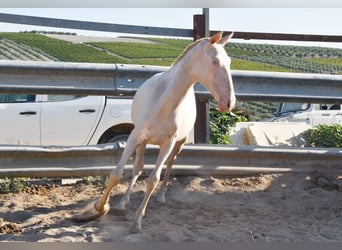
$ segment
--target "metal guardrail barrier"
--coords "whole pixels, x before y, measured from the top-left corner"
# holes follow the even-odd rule
[[[0,93],[26,93],[49,94],[106,95],[133,95],[141,84],[148,78],[154,74],[168,69],[169,67],[115,64],[76,63],[54,62],[33,62],[11,61],[0,61]],[[291,101],[298,102],[333,102],[342,103],[342,75],[306,74],[308,73],[283,73],[251,71],[243,71],[233,70],[232,75],[237,98],[241,100]],[[201,85],[197,84],[195,88],[197,94],[206,98],[210,97],[208,91]]]
[[[264,173],[285,173],[289,172],[300,173],[325,172],[342,173],[342,149],[322,149],[265,147],[242,146],[238,147],[211,145],[186,145],[177,160],[172,170],[173,175],[215,175],[219,176],[226,175],[248,175]],[[114,168],[124,147],[118,143],[92,146],[72,147],[49,147],[27,146],[0,146],[0,177],[62,177],[100,175],[108,175]],[[159,147],[148,146],[145,152],[145,167],[142,174],[147,175],[154,167]],[[132,165],[127,165],[125,169],[125,176],[130,176],[132,169]]]

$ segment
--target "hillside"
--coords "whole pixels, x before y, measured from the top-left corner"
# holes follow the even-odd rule
[[[31,46],[29,46],[25,44],[17,43],[11,40],[2,38],[0,41],[0,60],[19,60],[48,61],[57,61],[59,60],[55,57],[38,49]]]
[[[192,40],[178,39],[145,38],[127,40],[132,42],[111,41],[111,39],[103,38],[104,42],[79,36],[49,36],[31,33],[0,33],[0,39],[6,42],[11,40],[12,46],[22,47],[26,46],[26,51],[16,53],[12,50],[8,50],[8,55],[3,55],[2,59],[8,59],[12,60],[16,58],[24,60],[20,55],[29,52],[28,48],[39,53],[51,56],[50,60],[77,62],[120,63],[127,63],[157,65],[163,65],[168,66],[183,50]],[[298,72],[337,74],[342,74],[342,49],[315,47],[292,46],[257,44],[229,43],[226,48],[229,55],[233,58],[232,69]],[[72,38],[72,41],[79,39],[85,39],[85,42],[75,42],[65,41]],[[4,46],[1,50],[6,50],[7,45],[2,42]],[[36,56],[33,52],[32,59],[28,59],[33,61]],[[62,39],[56,39],[56,37],[62,37]],[[38,56],[36,60],[42,60]]]
[[[135,64],[158,65],[169,66],[175,59],[192,40],[178,39],[144,38],[121,40],[95,39],[82,40],[80,36],[50,36],[26,32],[23,33],[0,33],[0,60],[22,60],[45,61],[83,62],[100,63],[116,63]],[[232,60],[232,69],[283,72],[302,72],[311,73],[342,74],[342,49],[274,45],[256,44],[228,43],[226,49]],[[274,103],[245,102],[240,104],[242,108],[250,111],[254,120],[259,120],[270,116],[274,113],[276,104]]]

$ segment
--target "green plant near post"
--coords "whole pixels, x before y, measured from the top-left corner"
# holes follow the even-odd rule
[[[331,147],[342,148],[342,125],[340,124],[329,125],[323,124],[322,124],[315,126],[315,127],[304,132],[303,137],[306,143],[306,146],[317,147]]]
[[[229,134],[232,128],[233,127],[234,127],[237,122],[243,122],[248,120],[243,116],[237,115],[233,115],[229,112],[225,112],[221,113],[215,109],[211,109],[213,110],[210,110],[210,143],[213,144],[230,144],[232,143],[231,138]]]
[[[20,178],[4,178],[0,183],[0,193],[4,194],[9,193],[19,193],[23,190],[26,185],[24,180]]]

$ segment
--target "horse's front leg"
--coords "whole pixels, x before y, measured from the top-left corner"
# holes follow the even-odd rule
[[[132,171],[132,175],[130,183],[125,193],[122,197],[119,203],[113,207],[113,210],[117,212],[121,213],[126,210],[126,207],[129,202],[132,189],[138,178],[141,174],[142,170],[144,166],[144,155],[146,144],[141,144],[143,145],[138,146],[136,150],[136,157],[133,170]]]
[[[141,143],[141,141],[137,135],[134,130],[133,130],[127,141],[126,147],[125,147],[120,160],[116,168],[112,172],[109,179],[108,184],[102,196],[97,201],[92,203],[85,208],[79,213],[72,218],[76,221],[81,222],[87,221],[94,220],[108,213],[110,207],[108,202],[109,200],[110,194],[114,186],[116,186],[122,178],[124,167],[128,160],[135,150]]]
[[[137,211],[135,219],[130,229],[131,234],[132,233],[137,233],[141,231],[141,223],[143,216],[144,218],[146,208],[149,200],[153,192],[157,186],[159,182],[162,169],[163,166],[168,156],[171,152],[175,144],[176,140],[174,138],[173,140],[163,143],[165,144],[160,145],[160,150],[156,164],[156,168],[152,171],[147,180],[146,186],[146,190],[144,198]]]

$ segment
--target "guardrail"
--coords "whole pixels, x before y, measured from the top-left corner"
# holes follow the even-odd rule
[[[247,146],[236,147],[213,145],[185,145],[172,170],[173,175],[212,175],[216,176],[229,175],[243,175],[279,173],[313,173],[327,173],[342,174],[342,149],[328,149],[318,148],[314,149],[302,148],[257,147]],[[123,145],[115,143],[92,146],[72,147],[4,146],[0,146],[0,177],[60,177],[100,175],[108,175],[114,168],[120,157]],[[147,175],[153,170],[158,152],[158,147],[148,146],[145,152],[145,166],[142,175]],[[128,164],[125,169],[125,176],[131,176],[132,165]]]
[[[49,94],[94,95],[112,95],[117,96],[128,95],[133,95],[141,84],[153,74],[167,70],[168,67],[115,64],[76,63],[54,62],[34,62],[12,61],[0,61],[0,93],[26,93]],[[298,73],[282,73],[232,70],[232,75],[237,98],[241,100],[291,101],[298,102],[333,102],[342,103],[342,75],[333,75]],[[197,84],[195,88],[197,94],[206,98],[210,98],[208,91],[201,85]]]

